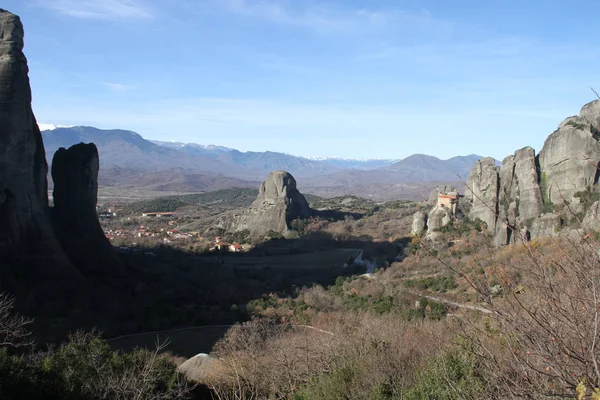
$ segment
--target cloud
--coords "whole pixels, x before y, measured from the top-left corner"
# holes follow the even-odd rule
[[[433,18],[425,11],[418,14],[410,14],[395,10],[342,9],[323,6],[314,6],[297,9],[290,6],[288,2],[268,0],[215,0],[229,12],[242,16],[260,19],[275,24],[305,28],[324,33],[347,33],[358,32],[362,33],[377,32],[398,24],[433,24]]]
[[[84,19],[119,20],[128,20],[153,19],[153,12],[139,0],[37,0],[39,5],[50,9],[60,14],[72,17]]]
[[[112,91],[118,92],[122,92],[127,91],[133,89],[133,87],[134,86],[117,83],[107,82],[103,82],[100,84],[104,86],[107,88]]]

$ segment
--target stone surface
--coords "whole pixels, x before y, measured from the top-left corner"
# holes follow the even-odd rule
[[[201,383],[208,383],[211,379],[218,378],[219,375],[219,371],[224,369],[224,367],[221,360],[204,353],[200,353],[181,364],[177,369],[180,373],[184,374],[186,378],[194,382]]]
[[[31,92],[29,84],[27,61],[22,51],[24,35],[23,27],[18,17],[10,13],[0,9],[0,249],[17,250],[25,254],[38,254],[59,255],[58,243],[54,240],[49,221],[47,193],[47,165],[41,137],[31,106]]]
[[[427,220],[428,216],[425,212],[421,211],[417,211],[413,216],[413,220],[412,224],[411,233],[415,235],[419,235],[423,233],[427,228]]]
[[[531,226],[526,227],[530,233],[530,238],[535,239],[540,237],[553,236],[558,236],[561,223],[561,218],[557,215],[552,213],[548,213],[536,218],[531,222]]]
[[[303,195],[298,191],[294,177],[286,171],[273,171],[261,185],[256,199],[248,210],[241,215],[234,223],[232,227],[233,231],[249,230],[251,238],[260,238],[270,231],[275,231],[287,237],[293,236],[294,232],[290,224],[295,219],[302,219],[309,218],[313,213]]]
[[[518,185],[517,179],[515,173],[515,156],[511,155],[504,158],[501,165],[499,173],[498,211],[498,216],[496,222],[496,233],[494,238],[494,242],[496,246],[508,245],[514,241],[514,229],[516,222],[517,209]]]
[[[442,227],[446,225],[451,221],[452,217],[449,210],[444,207],[436,207],[432,209],[428,216],[428,228],[427,233],[430,238],[433,234]]]
[[[467,186],[465,190],[465,200],[471,201],[472,205],[468,215],[471,220],[478,218],[485,222],[490,233],[496,233],[496,222],[498,213],[499,175],[498,169],[493,158],[488,157],[480,160],[475,163],[467,179]]]
[[[538,179],[538,174],[534,149],[530,147],[526,147],[516,151],[514,156],[515,164],[514,174],[516,178],[518,189],[518,213],[522,221],[530,218],[534,218],[540,215],[542,211],[542,197]]]
[[[600,160],[600,144],[593,134],[600,128],[600,99],[584,105],[579,116],[569,118],[562,123],[557,130],[547,138],[542,149],[539,154],[539,162],[542,173],[541,179],[548,198],[555,204],[559,204],[566,200],[570,201],[574,194],[579,191],[584,191],[596,183],[598,178],[597,167]]]
[[[79,267],[83,272],[90,273],[100,272],[107,269],[113,272],[120,270],[121,266],[117,254],[105,236],[98,220],[96,209],[97,201],[99,161],[96,145],[80,143],[67,149],[61,147],[54,155],[52,166],[52,176],[54,183],[53,200],[54,198],[53,217],[54,227],[59,241],[73,263]]]
[[[585,215],[582,222],[582,229],[589,231],[600,231],[600,216],[599,212],[600,210],[600,206],[599,202],[594,202],[592,206],[588,210]]]
[[[433,206],[437,205],[438,199],[438,195],[441,193],[447,193],[456,191],[456,189],[452,186],[448,185],[444,185],[436,188],[431,191],[429,196],[428,199],[428,204],[432,206]]]

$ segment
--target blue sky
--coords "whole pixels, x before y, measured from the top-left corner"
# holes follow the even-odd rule
[[[368,1],[265,0],[4,0],[1,6],[21,16],[24,24],[35,112],[39,122],[130,129],[152,139],[223,145],[243,150],[280,151],[303,156],[335,156],[369,158],[401,158],[417,152],[444,158],[474,153],[501,158],[528,144],[539,150],[545,139],[565,117],[578,113],[581,106],[595,98],[589,87],[600,89],[600,47],[597,24],[600,1],[510,0],[376,0]]]

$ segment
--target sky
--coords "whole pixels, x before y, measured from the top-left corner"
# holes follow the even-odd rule
[[[590,87],[600,88],[600,44],[597,24],[600,2],[549,0],[336,0],[2,0],[2,7],[20,16],[25,27],[25,53],[29,62],[34,111],[39,122],[60,125],[81,125],[132,130],[149,139],[222,145],[246,151],[278,151],[301,156],[399,159],[418,152],[444,158],[475,153],[500,159],[527,145],[540,150],[546,137],[568,116],[575,115],[584,104],[595,99]]]

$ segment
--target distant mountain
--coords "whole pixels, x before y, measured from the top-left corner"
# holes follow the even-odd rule
[[[332,157],[327,157],[325,158],[311,158],[312,160],[316,160],[321,161],[333,166],[337,167],[341,169],[348,169],[369,170],[391,165],[399,160],[377,159],[351,159]]]
[[[415,185],[416,183],[431,182],[451,182],[460,187],[460,182],[465,180],[474,163],[482,157],[474,154],[442,160],[438,158],[421,154],[415,154],[388,166],[370,170],[347,169],[330,174],[307,178],[303,180],[303,186],[308,193],[313,193],[324,196],[328,191],[337,195],[346,188],[348,193],[371,195],[381,198],[388,198],[377,187],[395,188],[399,191],[416,188],[420,190],[430,185]]]
[[[58,148],[67,147],[82,142],[93,142],[98,146],[102,168],[114,167],[147,171],[180,168],[194,173],[203,172],[217,173],[244,179],[261,180],[273,170],[286,170],[297,176],[311,176],[334,172],[340,169],[322,162],[275,152],[244,152],[220,146],[209,146],[172,142],[151,142],[135,132],[123,130],[103,130],[92,127],[80,127],[58,128],[43,131],[42,135],[49,160]]]
[[[222,146],[175,142],[148,141],[135,132],[124,130],[103,130],[92,127],[59,127],[47,125],[50,129],[42,131],[47,158],[51,159],[55,151],[61,147],[68,147],[81,142],[92,142],[97,145],[101,160],[100,183],[107,186],[130,187],[141,187],[162,191],[203,191],[234,187],[253,187],[263,180],[272,170],[287,170],[298,179],[299,186],[318,194],[327,193],[334,188],[336,195],[344,192],[353,193],[366,193],[377,192],[376,186],[395,187],[394,193],[405,190],[421,193],[428,185],[413,185],[417,182],[453,182],[465,179],[475,161],[482,158],[478,155],[458,156],[444,161],[432,156],[417,154],[401,160],[357,160],[337,158],[310,159],[277,152],[244,152]]]
[[[316,158],[295,156],[284,153],[267,151],[263,152],[244,152],[223,146],[176,142],[152,141],[154,143],[164,147],[180,150],[190,154],[201,155],[250,168],[260,167],[265,169],[290,171],[298,176],[306,176],[334,172],[338,170],[350,168],[365,170],[373,169],[392,164],[398,160],[372,159],[363,160],[332,157]]]
[[[451,158],[447,160],[442,160],[435,157],[422,154],[414,154],[391,165],[385,169],[399,173],[405,177],[407,181],[426,181],[443,179],[458,180],[465,180],[475,162],[483,157],[473,154],[466,156],[459,156]]]
[[[176,167],[195,170],[216,171],[220,165],[209,160],[201,160],[176,150],[160,146],[146,140],[140,135],[134,132],[125,130],[103,130],[92,127],[78,126],[79,127],[59,128],[43,131],[42,135],[47,156],[50,160],[57,148],[68,147],[81,142],[92,142],[97,145],[100,156],[100,161],[103,168],[115,167],[124,168],[132,168],[142,170],[168,169]]]

